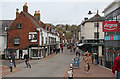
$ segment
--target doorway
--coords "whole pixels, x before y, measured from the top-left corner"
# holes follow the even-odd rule
[[[19,50],[19,59],[22,59],[23,54],[22,50]]]

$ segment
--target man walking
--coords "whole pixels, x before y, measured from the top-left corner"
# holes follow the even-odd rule
[[[119,52],[119,56],[115,58],[115,59],[113,63],[112,72],[115,76],[115,71],[117,71],[117,79],[120,79],[120,50]]]
[[[12,62],[14,65],[14,67],[16,67],[15,58],[16,53],[13,53],[11,57],[12,61]]]
[[[80,51],[78,47],[76,50],[76,57],[78,53],[79,57],[80,57]]]
[[[24,57],[26,66],[28,67],[28,65],[31,69],[31,66],[29,62],[29,58],[28,54],[25,53]]]

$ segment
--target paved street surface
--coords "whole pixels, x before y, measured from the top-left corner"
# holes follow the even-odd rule
[[[9,67],[10,65],[10,64],[9,60],[2,60],[2,65],[5,66]],[[16,65],[20,64],[24,62],[24,60],[16,60]]]
[[[2,76],[5,77],[68,77],[67,71],[71,68],[70,67],[69,65],[75,54],[74,55],[71,51],[70,53],[69,50],[65,49],[64,52],[58,54],[54,54],[50,55],[47,57],[43,59],[37,60],[31,60],[32,68],[28,68],[24,65],[26,64],[21,60],[18,62],[17,63],[17,68],[13,68],[13,72],[9,72],[9,67],[8,69],[7,65],[5,62],[6,62],[8,61],[3,62],[5,63],[2,65],[6,65],[2,67]],[[87,74],[84,70],[84,64],[83,57],[81,57],[80,60],[80,65],[79,69],[73,69],[73,77],[100,77],[98,78],[103,77],[112,77],[110,78],[114,77],[111,72],[112,71],[98,65],[96,65],[92,64],[91,66],[91,70]]]
[[[17,72],[7,75],[4,76],[7,77],[64,77],[64,75],[68,66],[70,63],[73,57],[73,53],[71,53],[67,50],[66,50],[62,53],[60,53],[51,57],[51,58],[46,59],[34,60],[31,61],[32,67],[33,68],[26,68],[24,63],[19,64],[17,67],[18,69],[22,69],[21,71]]]
[[[81,57],[80,60],[80,65],[78,70],[78,68],[74,68],[73,71],[73,77],[79,77],[86,78],[84,77],[89,77],[93,78],[91,77],[100,78],[109,78],[107,77],[112,78],[114,77],[110,69],[108,69],[104,67],[102,67],[98,65],[91,64],[91,68],[89,72],[90,73],[86,73],[86,71],[84,71],[84,64],[83,57]],[[66,71],[65,77],[67,77],[68,76]],[[68,70],[70,69],[69,67]]]

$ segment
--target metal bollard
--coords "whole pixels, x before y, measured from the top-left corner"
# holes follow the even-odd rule
[[[71,70],[69,70],[68,73],[68,79],[73,79],[73,74]]]
[[[12,59],[10,62],[10,72],[12,72]]]
[[[73,71],[73,64],[70,64],[70,71],[74,72]]]

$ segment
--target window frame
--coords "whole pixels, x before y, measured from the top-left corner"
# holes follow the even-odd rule
[[[20,37],[14,37],[14,45],[20,45],[20,41]],[[18,42],[19,42],[19,43],[15,43]],[[18,40],[17,41],[17,39],[18,39]]]
[[[22,29],[22,24],[21,23],[17,23],[17,29]]]
[[[99,32],[94,32],[94,39],[98,39],[97,38],[99,39]]]
[[[97,24],[98,24],[98,28],[99,27],[99,23],[97,23],[94,23],[94,27],[97,27]]]

